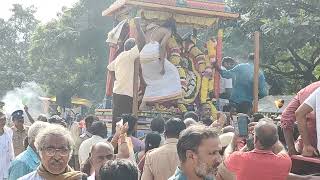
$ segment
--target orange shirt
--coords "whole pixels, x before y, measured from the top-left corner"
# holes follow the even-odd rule
[[[235,179],[240,180],[286,180],[289,173],[291,169],[292,162],[288,154],[284,153],[275,154],[271,151],[267,151],[255,149],[255,150],[248,152],[235,152],[225,159],[224,163],[228,170],[229,170],[235,174],[237,178]]]

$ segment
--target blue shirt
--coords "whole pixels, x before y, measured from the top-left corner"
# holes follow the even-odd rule
[[[169,178],[168,180],[188,180],[186,176],[184,174],[180,169],[181,168],[177,167],[174,175]],[[212,177],[207,177],[203,180],[214,180],[214,178]]]
[[[40,163],[40,160],[38,156],[30,146],[28,146],[27,149],[17,156],[11,163],[9,170],[9,176],[8,180],[17,180],[18,178],[30,173],[31,172],[36,170]]]
[[[251,63],[243,63],[234,67],[233,69],[229,70],[221,70],[221,76],[225,78],[232,78],[233,82],[233,88],[231,94],[230,101],[240,104],[242,102],[250,102],[250,104],[253,100],[253,92],[254,70],[254,65]],[[263,98],[263,97],[267,96],[268,93],[267,86],[264,75],[262,71],[260,71],[259,74],[259,98]]]

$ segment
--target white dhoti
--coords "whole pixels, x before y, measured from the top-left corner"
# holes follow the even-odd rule
[[[145,102],[163,102],[176,99],[182,98],[182,89],[180,81],[180,77],[177,68],[171,63],[165,59],[164,65],[165,73],[164,75],[161,75],[160,72],[162,68],[162,65],[159,59],[160,46],[158,42],[152,42],[145,45],[145,46],[140,53],[140,60],[142,69],[142,73],[147,85],[145,93],[143,100]]]

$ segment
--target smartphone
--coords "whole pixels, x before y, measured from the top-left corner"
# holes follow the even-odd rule
[[[253,135],[249,134],[246,140],[246,144],[249,151],[253,150],[254,148],[254,139]]]
[[[231,126],[233,126],[235,131],[235,134],[238,135],[239,135],[238,120],[238,116],[234,115],[232,117]]]
[[[249,118],[248,116],[243,114],[239,114],[237,120],[237,122],[239,134],[240,137],[247,137],[248,135],[248,130]]]

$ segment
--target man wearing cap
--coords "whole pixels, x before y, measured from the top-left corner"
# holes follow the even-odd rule
[[[14,152],[15,156],[16,156],[23,152],[25,149],[23,142],[27,136],[28,130],[28,128],[24,126],[24,118],[23,114],[24,114],[22,110],[16,110],[18,111],[14,111],[11,116],[12,116],[12,121],[14,124],[15,125],[11,128],[13,132],[12,143],[13,141]]]

